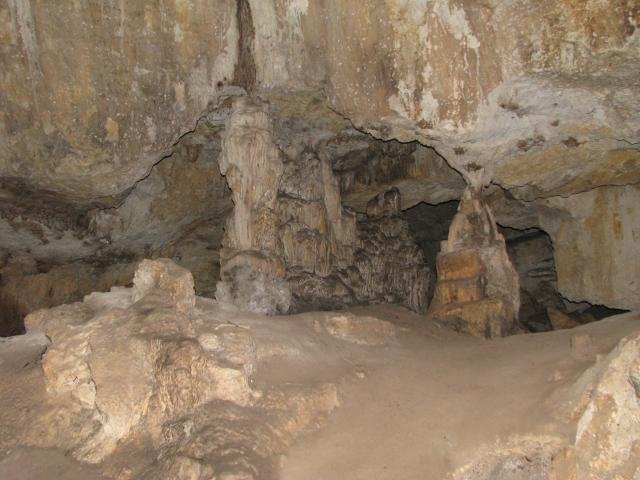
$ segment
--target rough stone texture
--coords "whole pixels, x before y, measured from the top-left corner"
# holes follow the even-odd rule
[[[326,158],[310,149],[290,158],[276,146],[274,130],[266,106],[239,99],[230,118],[224,140],[221,170],[228,180],[233,195],[235,207],[226,229],[222,259],[221,279],[216,295],[219,300],[232,303],[244,309],[268,314],[317,308],[339,308],[349,304],[369,302],[398,302],[418,311],[425,310],[427,302],[428,273],[421,253],[410,236],[406,222],[399,218],[401,199],[397,188],[377,195],[366,209],[367,214],[358,218],[354,212],[342,206],[339,182]],[[326,146],[317,150],[326,152]]]
[[[355,342],[364,346],[381,344],[393,337],[394,329],[386,322],[369,317],[344,316],[340,322],[328,317],[320,332],[313,322],[283,325],[283,334],[278,336],[275,321],[262,318],[234,317],[234,323],[229,322],[231,312],[220,308],[215,302],[195,298],[191,274],[168,259],[142,261],[135,274],[133,288],[114,287],[109,293],[94,293],[85,297],[84,301],[30,314],[25,321],[30,334],[43,333],[52,340],[41,360],[48,400],[36,421],[27,427],[23,442],[35,446],[62,448],[83,462],[96,463],[102,461],[119,448],[150,448],[158,455],[155,462],[147,462],[136,478],[239,478],[248,479],[271,478],[277,467],[277,459],[300,433],[312,431],[324,416],[339,404],[337,386],[331,383],[298,384],[289,382],[256,388],[254,382],[259,360],[280,355],[301,355],[301,345],[312,345],[321,338],[314,362],[329,350],[338,351],[340,341]],[[292,328],[298,331],[297,339],[288,338]]]
[[[518,228],[539,227],[549,234],[552,241],[557,274],[557,288],[564,298],[577,302],[586,300],[593,304],[629,310],[638,309],[639,287],[637,279],[640,272],[640,259],[637,240],[640,236],[640,220],[636,206],[640,200],[640,188],[636,185],[602,187],[566,197],[561,196],[527,202],[508,197],[502,190],[494,191],[487,199],[500,224]]]
[[[615,480],[625,478],[636,478],[640,472],[640,335],[637,334],[626,338],[602,361],[606,364],[603,374],[590,394],[588,404],[578,423],[575,445],[575,453],[577,468],[577,478],[588,480]]]
[[[226,98],[248,92],[271,102],[280,117],[303,116],[337,134],[349,123],[382,139],[417,140],[438,150],[394,145],[370,161],[383,166],[393,156],[409,175],[381,178],[364,173],[362,180],[372,179],[369,192],[347,167],[340,181],[354,187],[344,199],[361,210],[371,196],[398,186],[406,206],[427,198],[451,199],[460,193],[461,181],[436,165],[443,157],[475,185],[497,183],[534,210],[538,199],[551,198],[590,237],[580,246],[567,231],[567,251],[556,250],[559,288],[566,297],[623,308],[637,308],[637,269],[617,263],[639,256],[626,232],[624,241],[606,236],[611,227],[598,215],[585,231],[585,201],[570,199],[576,194],[592,196],[609,211],[622,211],[636,194],[618,194],[613,187],[639,183],[640,110],[638,8],[634,0],[586,1],[527,0],[478,2],[470,0],[366,0],[354,5],[344,0],[324,3],[301,0],[268,0],[169,2],[153,8],[140,1],[61,5],[35,1],[8,0],[0,5],[0,145],[1,248],[11,253],[31,249],[37,258],[64,258],[59,264],[93,255],[110,236],[103,233],[105,226],[126,244],[134,241],[115,223],[144,218],[147,191],[140,184],[183,134],[194,129],[200,118],[223,107]],[[135,245],[157,245],[159,237],[171,242],[186,232],[180,216],[166,215],[163,223],[149,222],[156,229],[181,230],[160,235],[141,227]],[[573,261],[574,250],[592,259],[589,244],[614,255],[614,269],[597,262]],[[632,213],[624,213],[627,229],[636,229],[639,221]],[[89,210],[94,224],[100,234],[95,239],[86,228]],[[574,265],[586,265],[589,270],[574,283]]]
[[[374,301],[380,303],[399,303],[417,312],[423,313],[429,304],[427,296],[431,273],[424,260],[422,252],[417,246],[405,220],[395,215],[379,217],[368,217],[358,221],[359,246],[355,253],[354,264],[359,273],[354,290],[359,301]],[[347,275],[352,276],[351,269],[347,266]],[[381,195],[388,196],[387,192]]]
[[[271,122],[267,113],[263,107],[243,98],[236,100],[233,113],[229,119],[223,142],[223,150],[220,162],[220,171],[226,178],[232,192],[234,203],[233,215],[228,219],[224,239],[224,249],[222,253],[221,279],[216,294],[218,300],[232,303],[244,309],[267,314],[288,312],[290,304],[290,288],[284,280],[285,268],[277,253],[279,239],[277,234],[278,224],[277,201],[278,187],[284,168],[279,150],[273,141]]]
[[[507,254],[504,238],[498,230],[493,215],[484,200],[482,192],[471,187],[466,190],[450,228],[448,240],[442,243],[442,247],[437,259],[437,268],[438,276],[434,298],[429,311],[430,317],[440,322],[450,324],[458,330],[478,336],[491,337],[508,335],[517,329],[516,318],[520,304],[518,275]]]
[[[192,274],[167,260],[145,261],[139,265],[134,278],[134,288],[128,289],[115,287],[111,293],[95,293],[86,297],[83,303],[60,307],[52,311],[43,310],[28,316],[26,322],[28,331],[44,331],[53,342],[42,360],[48,394],[61,400],[70,397],[72,402],[61,407],[62,423],[75,420],[65,415],[79,415],[85,426],[83,431],[78,432],[71,449],[77,458],[90,462],[98,462],[115,449],[119,441],[131,434],[132,430],[144,422],[152,435],[160,435],[157,430],[164,421],[214,399],[219,399],[245,405],[253,402],[248,373],[251,369],[225,360],[224,354],[214,359],[198,340],[193,315],[195,301]],[[47,419],[43,419],[42,427],[55,430],[44,434],[55,435],[56,425],[47,425]],[[114,340],[113,331],[118,333]]]
[[[601,185],[626,183],[638,178],[638,104],[638,37],[636,31],[639,12],[635,2],[620,0],[605,3],[564,1],[475,2],[464,0],[387,0],[380,2],[369,0],[347,8],[340,2],[321,4],[291,0],[253,1],[249,2],[254,14],[255,43],[254,50],[257,83],[265,92],[322,87],[332,108],[351,119],[357,126],[384,138],[417,139],[434,147],[468,176],[485,183],[495,178],[501,184],[533,195],[569,194]],[[559,167],[566,174],[556,175]]]
[[[66,4],[10,0],[0,5],[0,63],[4,66],[0,82],[0,137],[4,147],[0,156],[0,176],[3,180],[3,192],[20,194],[21,189],[46,192],[79,202],[109,204],[144,176],[182,134],[194,128],[197,120],[216,99],[233,76],[237,53],[236,4],[231,1],[172,2],[153,8],[143,2],[77,3]],[[71,42],[69,25],[75,25]]]
[[[218,228],[218,233],[212,232],[212,244],[219,246],[222,235],[221,219],[227,215],[232,206],[226,184],[217,167],[217,158],[220,150],[219,127],[215,125],[216,117],[201,120],[194,131],[184,136],[168,153],[166,157],[147,172],[144,177],[134,182],[125,197],[109,208],[94,206],[82,207],[75,203],[62,203],[54,197],[43,199],[35,192],[23,190],[21,194],[7,199],[0,209],[0,255],[21,253],[33,256],[36,260],[51,264],[62,264],[89,258],[104,263],[115,257],[139,257],[157,255],[162,248],[180,242],[182,238],[204,225],[214,223]]]
[[[318,419],[338,406],[337,390],[333,384],[323,384],[304,390],[292,386],[288,389],[268,391],[249,408],[244,408],[232,403],[214,403],[192,415],[164,425],[162,433],[166,440],[157,463],[149,468],[140,476],[144,479],[169,478],[185,479],[218,478],[226,480],[258,480],[262,478],[272,478],[275,467],[273,457],[284,452],[298,434],[312,431]]]
[[[185,135],[172,149],[171,155],[156,164],[146,176],[135,184],[134,188],[121,203],[110,209],[95,208],[87,213],[88,228],[90,235],[101,243],[100,255],[108,255],[122,251],[134,256],[155,255],[168,245],[179,244],[189,233],[215,223],[219,232],[212,232],[210,244],[219,246],[222,235],[221,221],[230,211],[232,206],[226,182],[219,172],[217,162],[220,151],[220,126],[215,124],[216,118],[203,118],[193,131]]]
[[[461,175],[450,167],[443,158],[432,149],[423,146],[417,142],[401,143],[395,141],[379,142],[361,135],[353,136],[342,134],[327,143],[326,150],[335,173],[339,180],[344,204],[360,212],[364,212],[368,202],[373,196],[397,187],[401,195],[401,209],[405,210],[421,202],[436,204],[460,198],[466,185]]]
[[[431,198],[435,203],[461,195],[460,176],[451,175],[442,158],[455,167],[475,186],[494,183],[525,203],[528,218],[542,208],[559,210],[560,215],[523,226],[554,230],[559,289],[567,298],[623,308],[637,308],[637,265],[626,260],[639,257],[634,236],[640,221],[627,207],[637,201],[632,185],[639,182],[640,103],[639,9],[635,0],[585,1],[526,0],[477,2],[470,0],[366,0],[355,5],[345,0],[324,3],[301,0],[268,0],[169,2],[153,8],[141,1],[59,5],[31,0],[8,0],[0,5],[0,145],[0,254],[30,251],[36,258],[64,264],[98,254],[106,242],[113,242],[108,250],[162,248],[191,231],[190,214],[200,212],[179,193],[170,210],[147,222],[148,198],[162,192],[152,167],[172,152],[174,144],[202,118],[222,108],[227,97],[249,93],[271,102],[276,117],[306,117],[335,136],[334,151],[340,151],[344,130],[350,124],[379,138],[418,141],[433,148],[393,144],[367,158],[373,170],[392,174],[385,179],[367,169],[347,165],[349,158],[329,155],[329,161],[346,166],[338,175],[345,189],[344,201],[362,211],[371,197],[394,186],[400,189],[405,207]],[[607,212],[621,214],[624,240],[609,235],[611,227],[604,214],[589,216],[585,206],[592,201]],[[192,186],[193,194],[206,206],[208,197]],[[570,227],[559,228],[562,215],[570,219]],[[213,165],[198,165],[199,172],[211,172]],[[364,152],[361,138],[349,143]],[[224,213],[217,211],[215,222],[219,226]],[[136,258],[157,253],[136,251]],[[194,184],[205,177],[188,176]]]
[[[6,266],[0,269],[0,335],[7,336],[24,333],[23,317],[36,310],[81,300],[83,296],[95,291],[106,291],[116,285],[125,285],[131,282],[135,265],[127,263],[116,263],[106,266],[96,266],[80,263],[55,266],[45,271],[39,271],[37,263],[32,257],[20,256],[10,258]]]
[[[587,299],[592,303],[625,309],[640,309],[640,256],[638,250],[640,235],[640,212],[637,206],[640,201],[640,187],[631,185],[624,187],[603,187],[566,198],[558,197],[545,201],[544,205],[567,213],[550,219],[541,218],[541,224],[553,239],[558,273],[558,288],[566,298],[576,301]]]
[[[553,392],[546,401],[552,409],[551,414],[558,420],[571,427],[569,435],[550,435],[545,432],[526,436],[516,435],[506,442],[488,444],[480,448],[474,460],[448,477],[454,480],[514,480],[518,479],[561,480],[617,480],[636,479],[640,473],[640,334],[636,332],[624,338],[610,351],[604,355],[596,355],[597,350],[590,334],[584,332],[571,336],[571,350],[581,361],[596,358],[595,362],[577,378],[564,387]]]
[[[505,444],[500,444],[485,448],[479,455],[480,459],[448,476],[448,480],[576,480],[575,476],[563,475],[566,470],[565,465],[559,460],[562,456],[560,452],[562,447],[558,439],[552,438],[525,437],[513,439]],[[575,468],[569,471],[575,472]]]
[[[184,137],[173,147],[171,155],[153,167],[144,178],[137,182],[123,200],[111,208],[94,207],[78,211],[71,203],[65,212],[57,211],[56,201],[39,205],[37,195],[25,197],[22,205],[13,205],[11,201],[3,202],[0,208],[0,258],[8,256],[7,263],[18,257],[31,258],[34,265],[26,269],[4,269],[2,275],[3,313],[0,317],[0,324],[13,323],[20,329],[24,315],[36,309],[78,300],[92,291],[108,290],[111,286],[127,284],[130,280],[135,261],[145,255],[152,257],[170,257],[193,270],[198,294],[213,295],[219,276],[218,255],[223,233],[223,218],[231,211],[232,205],[228,188],[218,169],[217,160],[220,149],[219,126],[214,116],[199,122],[195,130]],[[125,273],[124,264],[131,265]]]

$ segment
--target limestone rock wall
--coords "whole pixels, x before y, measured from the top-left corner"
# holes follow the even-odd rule
[[[485,168],[484,178],[529,195],[570,194],[600,185],[629,183],[630,176],[638,180],[638,88],[636,75],[640,58],[637,29],[640,12],[634,1],[585,2],[524,0],[512,2],[459,0],[366,0],[355,5],[345,1],[323,3],[294,0],[246,0],[243,15],[236,1],[167,2],[155,9],[142,2],[61,5],[32,1],[9,0],[0,5],[2,81],[0,136],[6,147],[0,154],[0,175],[9,191],[26,185],[40,192],[54,192],[76,200],[110,202],[141,178],[166,150],[233,86],[244,86],[235,68],[250,68],[251,86],[263,95],[283,102],[283,92],[323,92],[323,99],[335,110],[378,137],[417,140],[434,147],[463,172],[472,162]],[[76,25],[70,42],[68,24]]]
[[[398,217],[400,210],[400,195],[397,189],[380,194],[360,217],[342,206],[339,183],[328,161],[311,149],[296,157],[288,157],[275,145],[273,130],[266,106],[253,103],[244,98],[237,100],[225,134],[221,170],[225,174],[233,193],[235,209],[228,222],[222,255],[221,281],[218,286],[216,297],[245,309],[271,314],[315,308],[325,309],[366,302],[398,302],[420,312],[425,309],[428,272],[421,253],[411,236],[406,222]]]
[[[640,273],[640,257],[638,249],[640,234],[640,220],[637,207],[640,197],[637,185],[603,187],[566,197],[560,196],[528,202],[506,197],[502,190],[493,193],[489,201],[496,214],[500,224],[522,229],[533,225],[542,229],[551,237],[557,274],[558,290],[564,297],[575,302],[586,300],[593,304],[629,310],[638,308],[638,283],[636,279]]]
[[[6,265],[0,269],[0,336],[9,336],[24,333],[23,318],[31,312],[81,300],[83,296],[96,291],[106,291],[117,285],[121,286],[129,284],[133,277],[134,264],[128,263],[114,263],[106,266],[94,265],[80,263],[54,266],[44,271],[38,268],[37,262],[30,256],[18,256],[9,259]]]
[[[144,176],[182,134],[194,128],[197,120],[233,76],[236,59],[237,35],[235,2],[230,0],[163,3],[153,6],[145,2],[47,2],[8,0],[0,4],[0,62],[3,72],[0,81],[0,134],[4,147],[0,153],[0,175],[6,188],[25,186],[36,191],[47,191],[78,202],[109,204]]]
[[[553,1],[478,2],[470,0],[366,0],[355,5],[343,2],[316,3],[293,0],[250,1],[260,21],[256,28],[254,53],[257,75],[265,89],[323,88],[332,107],[353,121],[357,126],[383,138],[416,139],[434,147],[462,171],[473,172],[469,164],[484,166],[483,181],[494,180],[507,187],[519,187],[540,196],[550,192],[566,194],[600,185],[625,183],[629,176],[637,179],[638,105],[637,71],[640,60],[637,28],[640,12],[635,2],[624,0],[601,2]],[[559,168],[565,170],[563,177],[554,174]],[[624,162],[624,169],[610,168]]]
[[[605,187],[565,198],[559,197],[547,200],[544,205],[566,213],[552,217],[541,217],[541,224],[553,239],[559,290],[568,299],[576,301],[587,299],[592,303],[623,309],[640,309],[640,257],[638,248],[640,240],[640,188],[636,185],[621,187]]]

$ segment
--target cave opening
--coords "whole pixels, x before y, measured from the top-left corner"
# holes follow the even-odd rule
[[[553,244],[552,240],[548,233],[537,227],[521,229],[499,226],[499,230],[505,239],[507,253],[518,274],[520,285],[520,305],[517,317],[521,332],[529,332],[533,333],[572,328],[629,311],[595,304],[585,301],[573,302],[565,298],[558,290]],[[447,239],[450,227],[459,205],[458,199],[438,204],[430,204],[423,202],[402,211],[402,216],[408,223],[411,232],[416,242],[423,251],[425,261],[432,274],[428,291],[428,302],[432,302],[437,276],[436,260],[441,247],[441,242]]]
[[[433,297],[436,278],[436,260],[437,256],[440,251],[440,243],[447,239],[449,228],[458,208],[459,200],[451,200],[438,204],[430,204],[422,202],[403,211],[402,216],[408,223],[411,232],[416,242],[422,250],[426,264],[432,273],[428,291],[428,302],[430,303]]]
[[[500,227],[506,241],[507,252],[518,274],[520,282],[520,308],[518,316],[520,325],[525,332],[540,332],[572,328],[628,311],[600,305],[594,305],[588,302],[573,302],[568,300],[558,291],[553,242],[548,233],[539,228],[516,229],[508,227]]]
[[[284,280],[294,286],[286,313],[320,310],[333,310],[372,303],[400,304],[422,314],[434,298],[437,275],[436,261],[441,243],[446,240],[465,185],[460,175],[436,151],[417,142],[378,139],[369,134],[346,126],[328,135],[326,129],[306,120],[288,118],[269,109],[266,122],[271,125],[269,137],[260,141],[271,146],[283,167],[276,183],[273,209],[276,213],[278,253],[289,265]],[[74,221],[77,228],[84,226],[97,247],[83,258],[65,257],[48,261],[41,251],[6,254],[0,277],[0,337],[25,333],[24,318],[31,311],[81,300],[88,292],[109,290],[112,286],[130,285],[135,265],[142,258],[168,257],[193,272],[196,294],[215,299],[221,272],[224,237],[228,219],[234,212],[229,177],[220,174],[219,165],[223,149],[222,140],[231,111],[227,104],[200,119],[194,130],[180,137],[172,148],[172,153],[156,164],[115,207],[93,208],[78,214],[84,221]],[[506,242],[507,252],[520,278],[520,305],[517,317],[522,332],[540,332],[576,326],[627,311],[589,303],[568,301],[558,292],[553,246],[550,236],[539,228],[520,229],[498,226]],[[349,234],[352,245],[359,244],[349,256],[338,260],[339,267],[327,266],[336,259],[326,238]],[[47,220],[47,201],[38,206],[39,229],[54,229],[60,209]],[[353,221],[353,233],[330,232],[333,224]],[[398,282],[406,271],[424,264],[425,272]],[[414,242],[421,254],[419,259],[413,251]],[[397,256],[399,249],[410,253]]]

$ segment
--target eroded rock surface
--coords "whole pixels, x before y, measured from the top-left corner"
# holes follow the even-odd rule
[[[267,340],[259,344],[253,328],[229,322],[230,313],[195,298],[192,275],[171,260],[141,261],[131,288],[115,287],[109,293],[94,293],[85,297],[84,301],[30,314],[25,322],[30,333],[43,332],[52,341],[41,361],[48,400],[43,412],[25,434],[25,443],[45,447],[63,447],[83,462],[100,463],[133,438],[147,443],[158,453],[158,461],[138,472],[141,478],[204,478],[215,474],[217,478],[267,478],[275,469],[274,457],[283,451],[299,433],[314,428],[322,417],[338,405],[337,387],[331,383],[270,385],[266,388],[255,388],[254,379],[260,358],[277,356],[286,345],[272,339],[274,333],[258,333]],[[385,321],[351,316],[340,322],[338,340],[373,345],[386,342],[393,330]],[[314,333],[313,324],[302,328],[310,335],[334,335],[332,328]]]
[[[115,288],[109,293],[95,293],[87,296],[82,303],[59,307],[53,311],[41,311],[26,317],[27,331],[44,331],[53,343],[42,359],[47,391],[54,398],[70,397],[59,412],[64,422],[76,422],[73,416],[81,417],[84,431],[72,432],[75,457],[90,462],[99,462],[112,452],[119,442],[142,424],[160,442],[160,426],[167,420],[215,399],[246,405],[253,401],[248,377],[252,367],[225,360],[224,351],[218,353],[220,360],[214,359],[197,339],[197,324],[194,316],[195,298],[192,275],[168,260],[143,261],[136,272],[133,288]],[[46,440],[58,434],[56,425],[48,425],[44,418],[41,427],[54,430],[40,432]],[[252,362],[249,354],[243,363]],[[114,342],[113,332],[118,332]]]
[[[605,358],[599,361],[604,363],[604,372],[589,395],[589,401],[578,423],[574,449],[575,453],[577,478],[588,480],[612,480],[622,478],[634,478],[640,474],[640,335],[637,334],[626,338]]]
[[[637,200],[640,118],[638,7],[630,0],[592,2],[523,0],[515,2],[456,0],[366,0],[355,7],[345,0],[326,4],[295,0],[201,1],[164,5],[153,11],[140,0],[115,5],[47,5],[36,2],[11,0],[0,5],[0,60],[5,74],[0,81],[0,197],[0,255],[26,253],[52,264],[65,264],[102,255],[159,256],[201,227],[205,233],[223,225],[228,210],[210,205],[230,206],[214,189],[216,166],[200,158],[192,166],[178,161],[176,145],[208,118],[228,109],[230,97],[249,95],[269,102],[280,129],[276,143],[286,150],[286,137],[313,137],[319,127],[331,153],[327,156],[340,181],[344,202],[363,212],[369,198],[397,186],[405,208],[420,201],[436,203],[459,197],[464,185],[459,175],[450,175],[449,163],[475,186],[497,185],[522,204],[525,215],[508,225],[530,219],[521,228],[541,227],[552,236],[556,249],[559,291],[567,298],[621,308],[636,308],[638,267],[636,241],[639,222],[632,206]],[[369,150],[362,131],[384,140],[402,140]],[[217,252],[222,230],[218,228],[218,240],[207,245]],[[80,26],[69,41],[69,22]],[[212,292],[211,277],[202,291]]]
[[[491,337],[507,335],[517,330],[516,318],[520,304],[519,278],[507,254],[504,238],[498,230],[492,212],[484,201],[482,192],[471,187],[466,190],[450,228],[448,240],[443,242],[437,261],[438,278],[434,297],[429,314],[438,321],[449,324],[458,330],[478,336]]]
[[[553,414],[559,421],[572,426],[571,434],[568,439],[553,435],[538,435],[516,436],[498,445],[486,445],[480,448],[477,454],[478,459],[452,474],[450,478],[457,480],[537,479],[542,480],[607,480],[632,479],[640,475],[640,427],[640,390],[637,385],[640,372],[640,336],[637,332],[624,338],[607,355],[597,355],[595,363],[567,387],[556,391],[546,401],[555,408]],[[592,359],[594,355],[593,345],[586,346],[583,338],[571,338],[572,351],[575,343],[582,343],[579,359]],[[583,337],[588,334],[576,334]]]
[[[224,240],[225,249],[222,253],[221,281],[217,288],[217,298],[256,312],[271,314],[287,312],[290,305],[290,289],[284,279],[285,267],[277,253],[279,239],[277,234],[278,224],[277,201],[278,187],[284,168],[280,153],[272,138],[271,122],[265,109],[245,99],[239,99],[229,120],[223,143],[223,151],[220,163],[221,173],[226,176],[234,199],[234,214],[228,219]]]
[[[217,291],[217,298],[251,311],[272,314],[299,310],[339,308],[350,304],[370,302],[388,302],[401,303],[416,311],[426,309],[429,272],[404,220],[399,217],[401,201],[399,190],[392,189],[376,196],[361,216],[342,205],[339,184],[327,159],[311,150],[293,158],[287,157],[275,144],[272,124],[265,107],[240,98],[236,103],[225,134],[221,167],[233,192],[235,208],[227,227],[222,255],[222,278]]]

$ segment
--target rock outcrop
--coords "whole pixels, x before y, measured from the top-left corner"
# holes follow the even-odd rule
[[[479,449],[476,460],[450,475],[451,480],[528,480],[532,479],[549,480],[610,480],[635,479],[640,473],[640,336],[637,332],[624,338],[606,355],[597,355],[595,363],[565,388],[554,391],[547,401],[553,409],[552,415],[564,425],[571,425],[571,433],[567,435],[541,433],[532,435],[516,435],[504,442],[488,444]],[[593,360],[595,351],[585,343],[586,333],[578,333],[571,340],[572,351],[579,345],[579,359],[583,361],[587,359]]]
[[[430,316],[437,321],[451,325],[457,330],[484,337],[504,336],[514,332],[517,328],[516,319],[520,305],[519,278],[507,254],[504,238],[499,232],[492,213],[484,201],[482,192],[471,187],[466,190],[450,228],[447,241],[443,242],[437,258],[437,281],[434,298],[429,311]]]
[[[228,322],[229,312],[195,297],[192,274],[170,261],[163,259],[140,262],[131,288],[115,287],[110,292],[87,295],[84,301],[30,314],[26,320],[29,333],[44,332],[51,342],[41,361],[48,398],[46,407],[33,425],[28,426],[24,441],[31,445],[63,448],[82,462],[99,463],[128,442],[143,442],[158,453],[157,460],[139,472],[139,478],[202,478],[206,477],[255,479],[263,478],[274,469],[274,456],[284,451],[297,435],[313,428],[322,417],[338,405],[336,385],[328,383],[301,386],[289,383],[258,390],[253,382],[259,360],[277,355],[288,346],[270,338],[259,346],[251,328]],[[392,327],[377,319],[361,319],[352,316],[339,320],[326,319],[327,331],[315,333],[312,325],[306,327],[307,335],[334,334],[334,325],[339,338],[366,345],[384,343],[393,333]]]
[[[43,331],[53,342],[42,359],[47,392],[60,403],[61,424],[50,423],[50,418],[44,418],[41,427],[50,430],[41,432],[45,438],[56,435],[66,427],[74,437],[70,445],[75,457],[90,462],[99,462],[113,451],[118,443],[143,424],[157,442],[161,442],[161,425],[168,420],[213,400],[222,400],[245,406],[253,402],[253,393],[249,383],[255,360],[255,348],[241,336],[249,334],[239,329],[234,337],[228,329],[216,331],[200,339],[194,309],[196,300],[191,274],[168,260],[142,262],[136,271],[133,288],[116,287],[109,293],[92,293],[82,303],[59,307],[51,311],[43,310],[27,316],[26,323],[28,331]],[[230,340],[243,342],[245,349],[233,356],[235,345],[226,345]],[[72,424],[82,418],[80,431],[74,433]]]
[[[588,394],[588,403],[578,422],[574,451],[577,478],[587,480],[615,480],[625,478],[634,478],[640,475],[639,459],[640,455],[640,335],[636,334],[622,340],[616,348],[605,358],[601,358],[603,372],[593,389]]]

